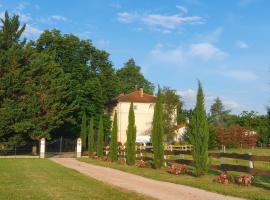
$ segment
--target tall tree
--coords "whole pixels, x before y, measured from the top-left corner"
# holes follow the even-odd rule
[[[81,129],[80,138],[81,136],[82,144],[82,148],[85,149],[86,147],[86,138],[87,134],[86,125],[87,127],[86,122],[86,116],[85,111],[82,116]]]
[[[136,134],[135,117],[133,105],[133,102],[131,102],[129,110],[128,121],[128,127],[126,132],[127,134],[127,140],[126,144],[127,148],[127,154],[126,161],[128,165],[134,165],[135,163],[135,158],[136,154],[135,150],[136,146],[135,141],[136,143]]]
[[[169,87],[163,87],[161,91],[163,103],[163,119],[164,131],[165,139],[168,141],[173,141],[175,133],[174,132],[174,128],[177,123],[177,108],[180,108],[181,110],[180,105],[183,103],[180,101],[180,97],[177,93],[176,90],[172,89]]]
[[[102,157],[103,155],[104,141],[104,137],[103,122],[103,117],[101,114],[100,116],[98,129],[97,140],[97,156]]]
[[[117,118],[117,112],[114,113],[113,126],[111,131],[110,148],[110,153],[109,151],[110,159],[113,161],[117,161],[118,157],[118,150],[117,135],[118,131]]]
[[[230,112],[230,110],[225,110],[224,106],[220,98],[218,96],[214,101],[214,102],[211,107],[210,110],[210,114],[211,120],[214,124],[216,126],[224,126],[225,119],[226,117]]]
[[[94,151],[95,151],[94,148],[94,120],[92,116],[90,119],[88,133],[88,150],[89,156],[93,155]]]
[[[156,168],[158,168],[162,167],[164,159],[164,154],[163,135],[164,132],[163,127],[163,122],[164,124],[163,117],[163,107],[162,98],[161,89],[159,88],[156,100],[156,104],[155,104],[153,120],[152,125],[152,132],[151,137],[153,145],[154,157],[154,164]]]
[[[143,87],[145,92],[151,94],[153,94],[154,89],[154,85],[152,83],[145,79],[145,78],[141,72],[141,68],[135,63],[134,59],[130,59],[123,65],[125,66],[117,71],[117,75],[119,79],[120,83],[120,92],[124,93],[128,93],[132,92],[136,90],[140,87]]]
[[[188,136],[190,141],[193,146],[193,149],[192,154],[195,166],[195,172],[197,176],[199,176],[205,174],[208,170],[208,143],[209,133],[206,114],[204,106],[204,96],[202,86],[200,82],[198,84],[197,100],[195,108],[190,122],[188,128]]]

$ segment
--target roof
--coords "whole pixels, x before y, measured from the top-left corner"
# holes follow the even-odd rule
[[[121,102],[129,102],[146,103],[154,103],[156,101],[156,97],[148,94],[147,93],[143,93],[142,97],[139,90],[128,94],[120,94],[117,98],[116,96],[116,101]]]

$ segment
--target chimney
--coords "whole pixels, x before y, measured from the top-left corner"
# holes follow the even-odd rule
[[[139,89],[139,93],[142,98],[143,96],[143,87],[140,87]]]

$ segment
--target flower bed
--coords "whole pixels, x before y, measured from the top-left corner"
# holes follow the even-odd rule
[[[216,177],[215,181],[218,183],[220,183],[226,185],[230,183],[235,183],[239,185],[248,186],[252,184],[253,177],[248,175],[235,176],[227,174],[228,173],[222,172],[221,174]]]
[[[168,173],[178,175],[182,173],[183,174],[188,174],[190,171],[188,167],[184,164],[185,165],[179,165],[175,163],[172,164],[166,169],[166,173],[167,171]]]

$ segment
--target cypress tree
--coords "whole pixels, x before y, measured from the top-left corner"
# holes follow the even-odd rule
[[[113,121],[113,125],[111,133],[110,147],[110,151],[109,155],[111,160],[113,161],[117,161],[118,157],[117,155],[118,151],[117,136],[118,131],[117,122],[117,113],[115,112]]]
[[[86,125],[86,116],[85,112],[83,112],[82,119],[81,127],[81,131],[80,135],[82,142],[82,148],[85,149],[86,147],[86,138],[87,134]]]
[[[89,158],[94,152],[94,132],[93,123],[94,125],[93,117],[91,117],[89,125],[88,134],[88,146]]]
[[[152,133],[151,137],[153,146],[154,158],[154,165],[157,169],[158,168],[162,167],[164,159],[164,153],[163,136],[164,132],[163,125],[163,107],[162,100],[161,91],[159,88],[158,92],[155,107],[154,111],[154,115],[152,125]]]
[[[204,106],[204,96],[202,87],[201,82],[198,82],[198,86],[197,99],[196,105],[188,128],[188,136],[190,141],[193,146],[193,149],[192,154],[195,166],[195,175],[200,176],[208,172],[208,146],[209,132],[208,128],[206,112]]]
[[[102,157],[103,156],[104,140],[103,122],[103,117],[101,113],[100,117],[98,130],[97,147],[97,155],[98,157]]]
[[[133,102],[131,102],[130,106],[128,119],[129,121],[127,131],[127,140],[126,144],[127,148],[127,154],[126,163],[129,165],[134,165],[135,163],[135,153],[136,155],[135,148],[136,134],[135,117],[133,106]]]

